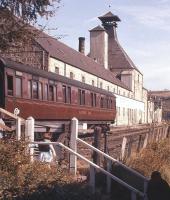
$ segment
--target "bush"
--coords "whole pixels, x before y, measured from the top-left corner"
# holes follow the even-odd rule
[[[133,168],[140,172],[144,175],[148,177],[150,177],[151,173],[156,170],[160,171],[162,175],[163,178],[170,184],[170,142],[170,138],[169,138],[162,141],[155,143],[149,144],[146,149],[143,149],[140,153],[135,156],[131,158],[127,162],[128,165]]]
[[[87,188],[80,184],[75,183],[69,175],[64,171],[62,171],[60,166],[53,167],[49,168],[49,165],[40,163],[42,162],[36,161],[30,164],[30,157],[28,153],[27,147],[27,143],[20,141],[20,142],[12,140],[5,141],[1,140],[0,143],[0,176],[0,199],[18,199],[16,200],[24,199],[37,200],[37,199],[41,200],[56,199],[64,200],[71,199],[79,199],[81,196],[81,200],[90,199],[90,196],[88,195]]]

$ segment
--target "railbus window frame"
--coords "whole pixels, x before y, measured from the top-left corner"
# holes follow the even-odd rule
[[[23,90],[22,92],[23,86],[23,82],[22,77],[16,76],[15,79],[15,93],[16,97],[22,97],[23,95]],[[16,81],[19,80],[20,80],[20,83]],[[19,85],[16,84],[19,83]],[[19,93],[18,94],[18,92],[19,92]]]
[[[33,80],[31,81],[32,85],[32,99],[39,99],[39,81]],[[34,91],[35,88],[33,87],[36,86],[36,90]],[[34,84],[35,84],[35,85],[34,86]],[[35,96],[35,94],[36,94],[36,95]]]
[[[70,104],[72,103],[72,93],[71,95],[72,91],[71,86],[66,85],[62,85],[63,100],[63,103]]]
[[[86,94],[85,90],[79,89],[78,90],[78,102],[80,106],[86,105],[86,101],[85,96],[86,98]]]
[[[8,73],[6,77],[7,79],[7,95],[10,96],[14,96],[14,76],[9,74]]]

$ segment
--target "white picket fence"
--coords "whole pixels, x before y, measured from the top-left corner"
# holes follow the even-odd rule
[[[113,180],[125,187],[131,191],[131,200],[136,200],[138,195],[142,197],[145,200],[147,199],[146,192],[147,187],[148,179],[139,173],[128,167],[117,160],[106,154],[93,146],[78,138],[78,120],[75,118],[72,119],[71,126],[71,130],[70,147],[68,147],[61,143],[57,142],[35,142],[34,139],[34,119],[30,117],[30,118],[26,120],[26,128],[27,126],[26,133],[27,137],[28,137],[31,144],[49,144],[56,145],[61,147],[70,153],[69,165],[70,171],[73,175],[77,175],[77,158],[79,158],[83,160],[90,165],[90,179],[89,183],[92,189],[93,194],[95,191],[95,169],[101,172],[107,176],[107,191],[109,194],[111,187],[111,180]],[[119,178],[112,174],[111,173],[110,171],[112,163],[116,163],[115,162],[127,170],[128,170],[136,176],[138,176],[143,179],[144,189],[144,191],[142,192],[123,181]],[[82,155],[77,152],[77,142],[81,142],[92,150],[105,157],[108,161],[108,165],[107,170],[103,168],[86,158]],[[32,150],[30,152],[33,157],[33,148],[29,148]]]

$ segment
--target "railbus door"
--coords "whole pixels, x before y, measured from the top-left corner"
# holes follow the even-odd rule
[[[4,66],[2,62],[0,60],[0,106],[1,108],[5,108],[5,83],[4,70]]]

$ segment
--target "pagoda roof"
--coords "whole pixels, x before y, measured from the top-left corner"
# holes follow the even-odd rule
[[[114,21],[121,21],[119,17],[118,16],[113,14],[112,12],[109,12],[104,15],[97,18],[101,19],[99,20],[103,20],[112,19]]]

